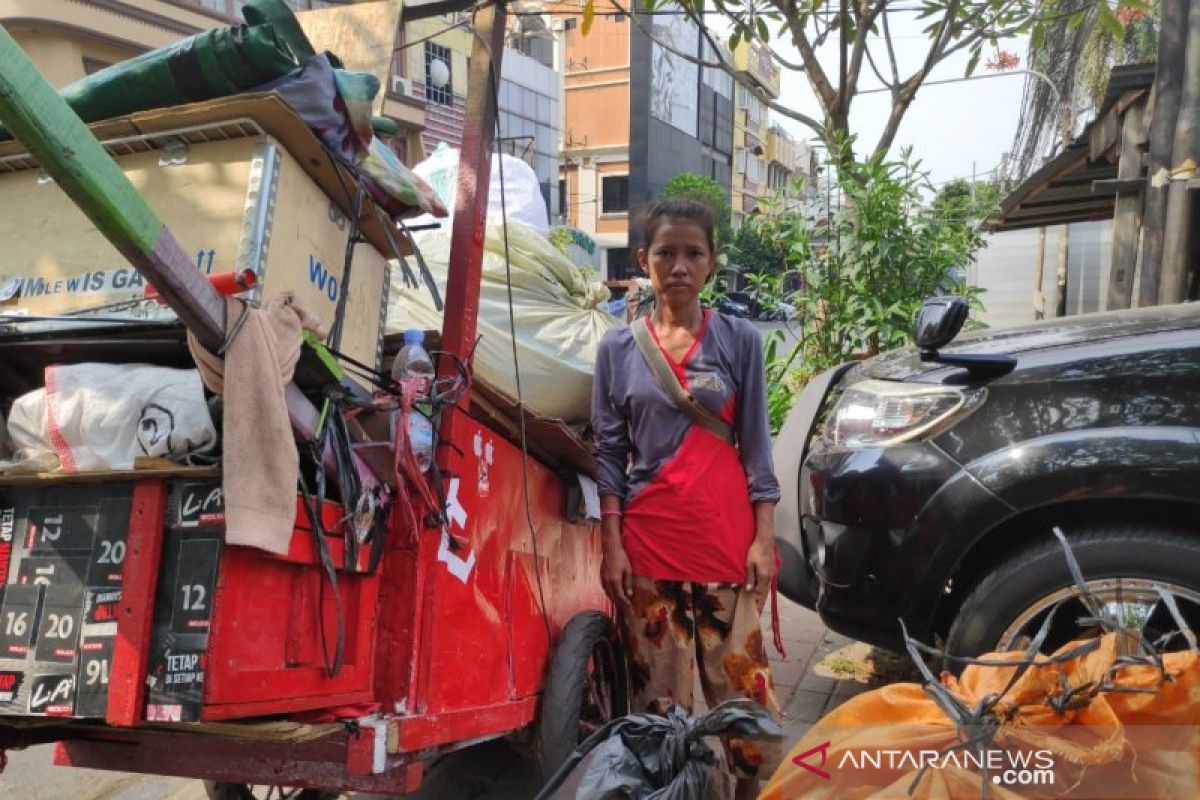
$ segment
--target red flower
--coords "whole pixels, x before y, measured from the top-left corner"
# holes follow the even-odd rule
[[[1148,13],[1145,9],[1133,8],[1127,7],[1116,10],[1116,17],[1122,24],[1126,26],[1135,21],[1146,18]]]
[[[998,50],[993,58],[985,63],[985,67],[990,70],[997,71],[1005,71],[1017,67],[1020,63],[1020,57],[1011,51]]]

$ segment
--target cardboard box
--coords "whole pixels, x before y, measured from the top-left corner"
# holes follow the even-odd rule
[[[343,293],[346,303],[342,337],[333,347],[364,364],[380,364],[389,285],[389,263],[375,243],[363,242],[353,245],[349,289],[345,284],[346,249],[353,227],[342,209],[309,174],[313,164],[303,164],[255,121],[243,120],[119,139],[108,143],[126,174],[205,274],[252,269],[259,277],[259,288],[249,295],[262,300],[288,290],[295,293],[304,307],[331,326]],[[135,301],[144,296],[146,281],[113,247],[56,185],[20,155],[0,159],[0,242],[6,242],[4,276],[20,280],[16,295],[0,299],[0,312],[55,315]],[[363,218],[379,226],[369,202]]]

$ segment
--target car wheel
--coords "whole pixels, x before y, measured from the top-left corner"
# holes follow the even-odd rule
[[[1161,586],[1173,595],[1184,621],[1194,630],[1200,631],[1200,535],[1179,529],[1131,525],[1096,525],[1071,531],[1067,538],[1091,594],[1096,597],[1104,614],[1125,627],[1139,629],[1149,642],[1177,631],[1179,626],[1155,587]],[[964,601],[947,636],[946,653],[955,656],[977,656],[987,652],[1024,649],[1035,636],[1052,608],[1061,603],[1041,650],[1050,653],[1085,633],[1077,620],[1090,614],[1071,576],[1060,542],[1049,533],[1046,540],[1013,554],[985,576]],[[1177,649],[1186,644],[1178,634],[1165,641],[1166,649]]]
[[[315,789],[290,789],[282,787],[252,786],[245,784],[204,781],[207,797],[211,800],[337,800],[341,794]]]
[[[624,652],[608,615],[593,611],[576,615],[564,629],[557,642],[544,685],[539,723],[538,760],[543,779],[551,778],[581,742],[605,724],[628,713],[627,671]]]

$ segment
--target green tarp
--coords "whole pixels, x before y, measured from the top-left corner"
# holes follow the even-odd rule
[[[116,64],[64,87],[60,93],[82,120],[89,123],[144,110],[206,100],[238,93],[276,79],[297,69],[301,62],[286,38],[280,35],[272,24],[236,26],[202,32],[173,44]]]

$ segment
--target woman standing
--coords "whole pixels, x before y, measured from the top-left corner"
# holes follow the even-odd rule
[[[691,201],[661,201],[650,208],[642,221],[644,241],[636,254],[656,293],[654,314],[608,333],[600,343],[592,404],[602,510],[604,553],[601,579],[616,605],[629,653],[635,712],[663,713],[673,703],[692,711],[696,672],[708,705],[748,696],[778,715],[759,617],[775,575],[774,510],[780,491],[772,469],[761,336],[749,323],[700,308],[700,293],[717,264],[712,213],[707,206]],[[727,743],[728,761],[738,780],[737,800],[756,797],[764,755],[759,743],[731,738]],[[684,411],[688,394],[700,410]],[[670,386],[666,380],[676,380],[687,395]]]

